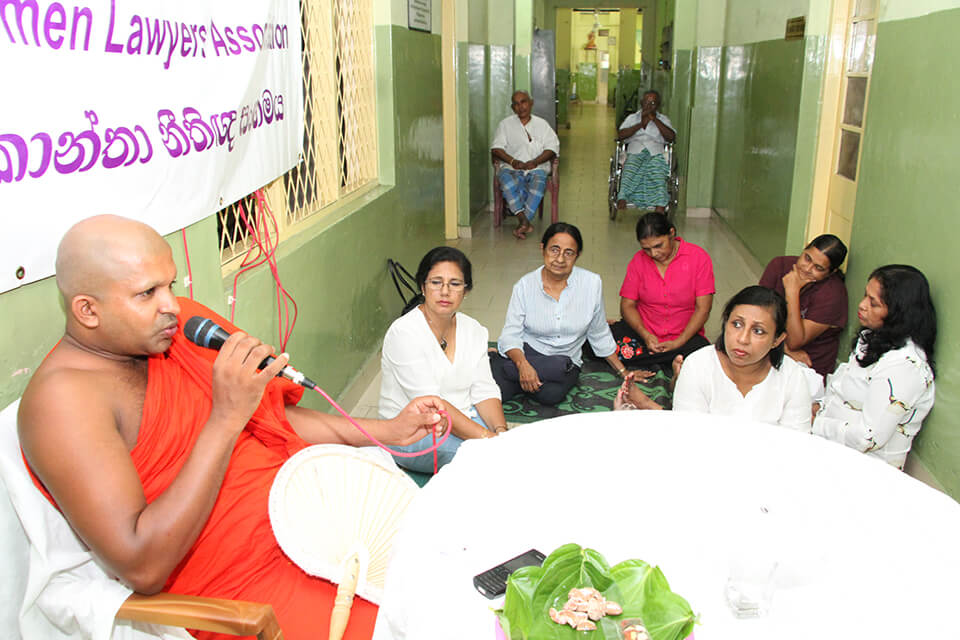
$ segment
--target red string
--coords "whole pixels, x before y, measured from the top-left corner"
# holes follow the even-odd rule
[[[255,207],[252,224],[242,202],[238,205],[239,215],[253,243],[245,255],[239,269],[234,278],[231,311],[231,322],[235,315],[238,278],[245,272],[266,263],[271,272],[275,285],[277,301],[280,351],[285,351],[295,325],[298,314],[298,306],[292,295],[283,287],[280,277],[276,257],[276,252],[279,245],[279,228],[276,218],[269,205],[263,190],[254,191]],[[292,318],[290,310],[291,304],[293,308]]]
[[[185,227],[181,229],[185,258],[187,269],[187,276],[186,280],[189,290],[189,296],[192,301],[194,298],[192,272],[187,242]]]
[[[335,409],[372,442],[392,455],[407,458],[416,457],[432,452],[434,457],[434,471],[435,475],[437,471],[437,450],[448,438],[452,430],[452,420],[448,412],[441,409],[437,410],[437,413],[445,417],[447,421],[447,427],[444,431],[444,434],[438,443],[436,439],[436,430],[433,431],[433,445],[429,448],[415,452],[403,452],[394,450],[379,441],[361,426],[337,403],[324,391],[318,386],[313,388],[324,397]]]

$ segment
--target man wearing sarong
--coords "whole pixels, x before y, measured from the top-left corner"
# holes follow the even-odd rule
[[[141,223],[113,216],[99,216],[79,222],[65,234],[58,250],[56,273],[66,312],[65,334],[34,374],[21,400],[18,429],[24,454],[36,481],[106,568],[135,591],[149,594],[161,591],[271,603],[288,640],[322,637],[327,632],[335,588],[330,582],[306,574],[284,557],[273,535],[268,516],[268,495],[274,476],[287,458],[310,443],[370,444],[347,420],[296,406],[303,389],[274,375],[289,362],[284,353],[261,371],[257,367],[273,350],[200,305],[173,295],[176,270],[169,245],[152,229]],[[393,421],[359,420],[366,430],[386,443],[409,444],[440,428],[437,398],[418,398]],[[183,323],[194,314],[209,317],[232,333],[219,352],[197,347],[182,337]],[[347,630],[347,638],[370,638],[377,607],[357,599]]]
[[[552,161],[559,153],[559,139],[546,120],[532,114],[533,100],[526,91],[516,91],[512,97],[512,109],[515,115],[509,116],[499,123],[491,147],[492,158],[500,163],[495,168],[504,198],[511,213],[517,216],[518,225],[513,234],[523,240],[533,229],[531,222],[543,198]]]
[[[628,141],[627,158],[623,166],[617,205],[618,209],[625,209],[629,202],[640,209],[653,209],[663,213],[669,201],[667,182],[670,170],[665,157],[665,143],[674,142],[676,134],[668,117],[658,112],[661,97],[657,91],[651,90],[642,95],[641,110],[626,117],[618,130],[618,139]]]

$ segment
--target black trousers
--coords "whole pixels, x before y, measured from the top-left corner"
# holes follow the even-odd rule
[[[578,380],[580,369],[569,357],[558,355],[550,356],[539,353],[525,343],[523,349],[526,359],[536,371],[542,383],[541,388],[529,395],[543,405],[555,405],[562,401]],[[490,361],[493,376],[501,391],[502,400],[507,401],[523,391],[519,382],[519,372],[512,360],[497,353],[490,353]]]
[[[627,367],[633,369],[642,369],[654,366],[669,366],[677,355],[686,356],[699,349],[710,344],[702,335],[696,334],[687,342],[675,350],[660,353],[650,352],[644,341],[625,320],[622,319],[611,325],[611,330],[617,345],[617,354]]]

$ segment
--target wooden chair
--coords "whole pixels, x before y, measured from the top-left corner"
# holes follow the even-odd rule
[[[547,191],[550,195],[551,205],[551,223],[558,222],[559,166],[559,158],[555,156],[551,162],[551,170],[547,180]],[[500,227],[503,219],[506,202],[502,192],[497,174],[499,161],[494,158],[493,163],[493,192],[494,214],[494,227]],[[538,215],[542,220],[544,204],[542,199],[538,211]]]
[[[255,636],[259,640],[283,640],[283,635],[271,605],[258,603],[163,593],[150,596],[132,593],[117,612],[117,619],[121,619],[242,636]]]
[[[19,621],[20,609],[28,590],[38,585],[28,585],[27,575],[36,556],[44,556],[58,536],[45,530],[39,532],[36,522],[24,525],[23,514],[35,514],[42,508],[48,520],[55,511],[33,487],[23,463],[16,434],[16,415],[19,401],[0,412],[0,555],[5,565],[0,580],[0,636],[14,640],[46,640],[32,636],[25,639]],[[243,636],[255,636],[260,640],[282,640],[283,636],[272,607],[265,604],[162,593],[151,596],[132,593],[119,608],[115,619]],[[77,590],[88,590],[99,593],[116,592],[121,586],[103,584],[116,581],[91,561],[77,580]],[[28,529],[38,538],[47,538],[37,543],[46,546],[41,551],[32,549]],[[78,543],[68,551],[76,556],[85,551]],[[60,516],[59,521],[66,527],[66,521]],[[35,495],[26,490],[34,489]]]

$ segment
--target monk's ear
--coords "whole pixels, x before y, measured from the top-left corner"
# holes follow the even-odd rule
[[[88,329],[94,329],[98,327],[101,320],[99,312],[99,305],[97,300],[94,296],[87,294],[79,294],[70,299],[69,311],[80,325]]]

